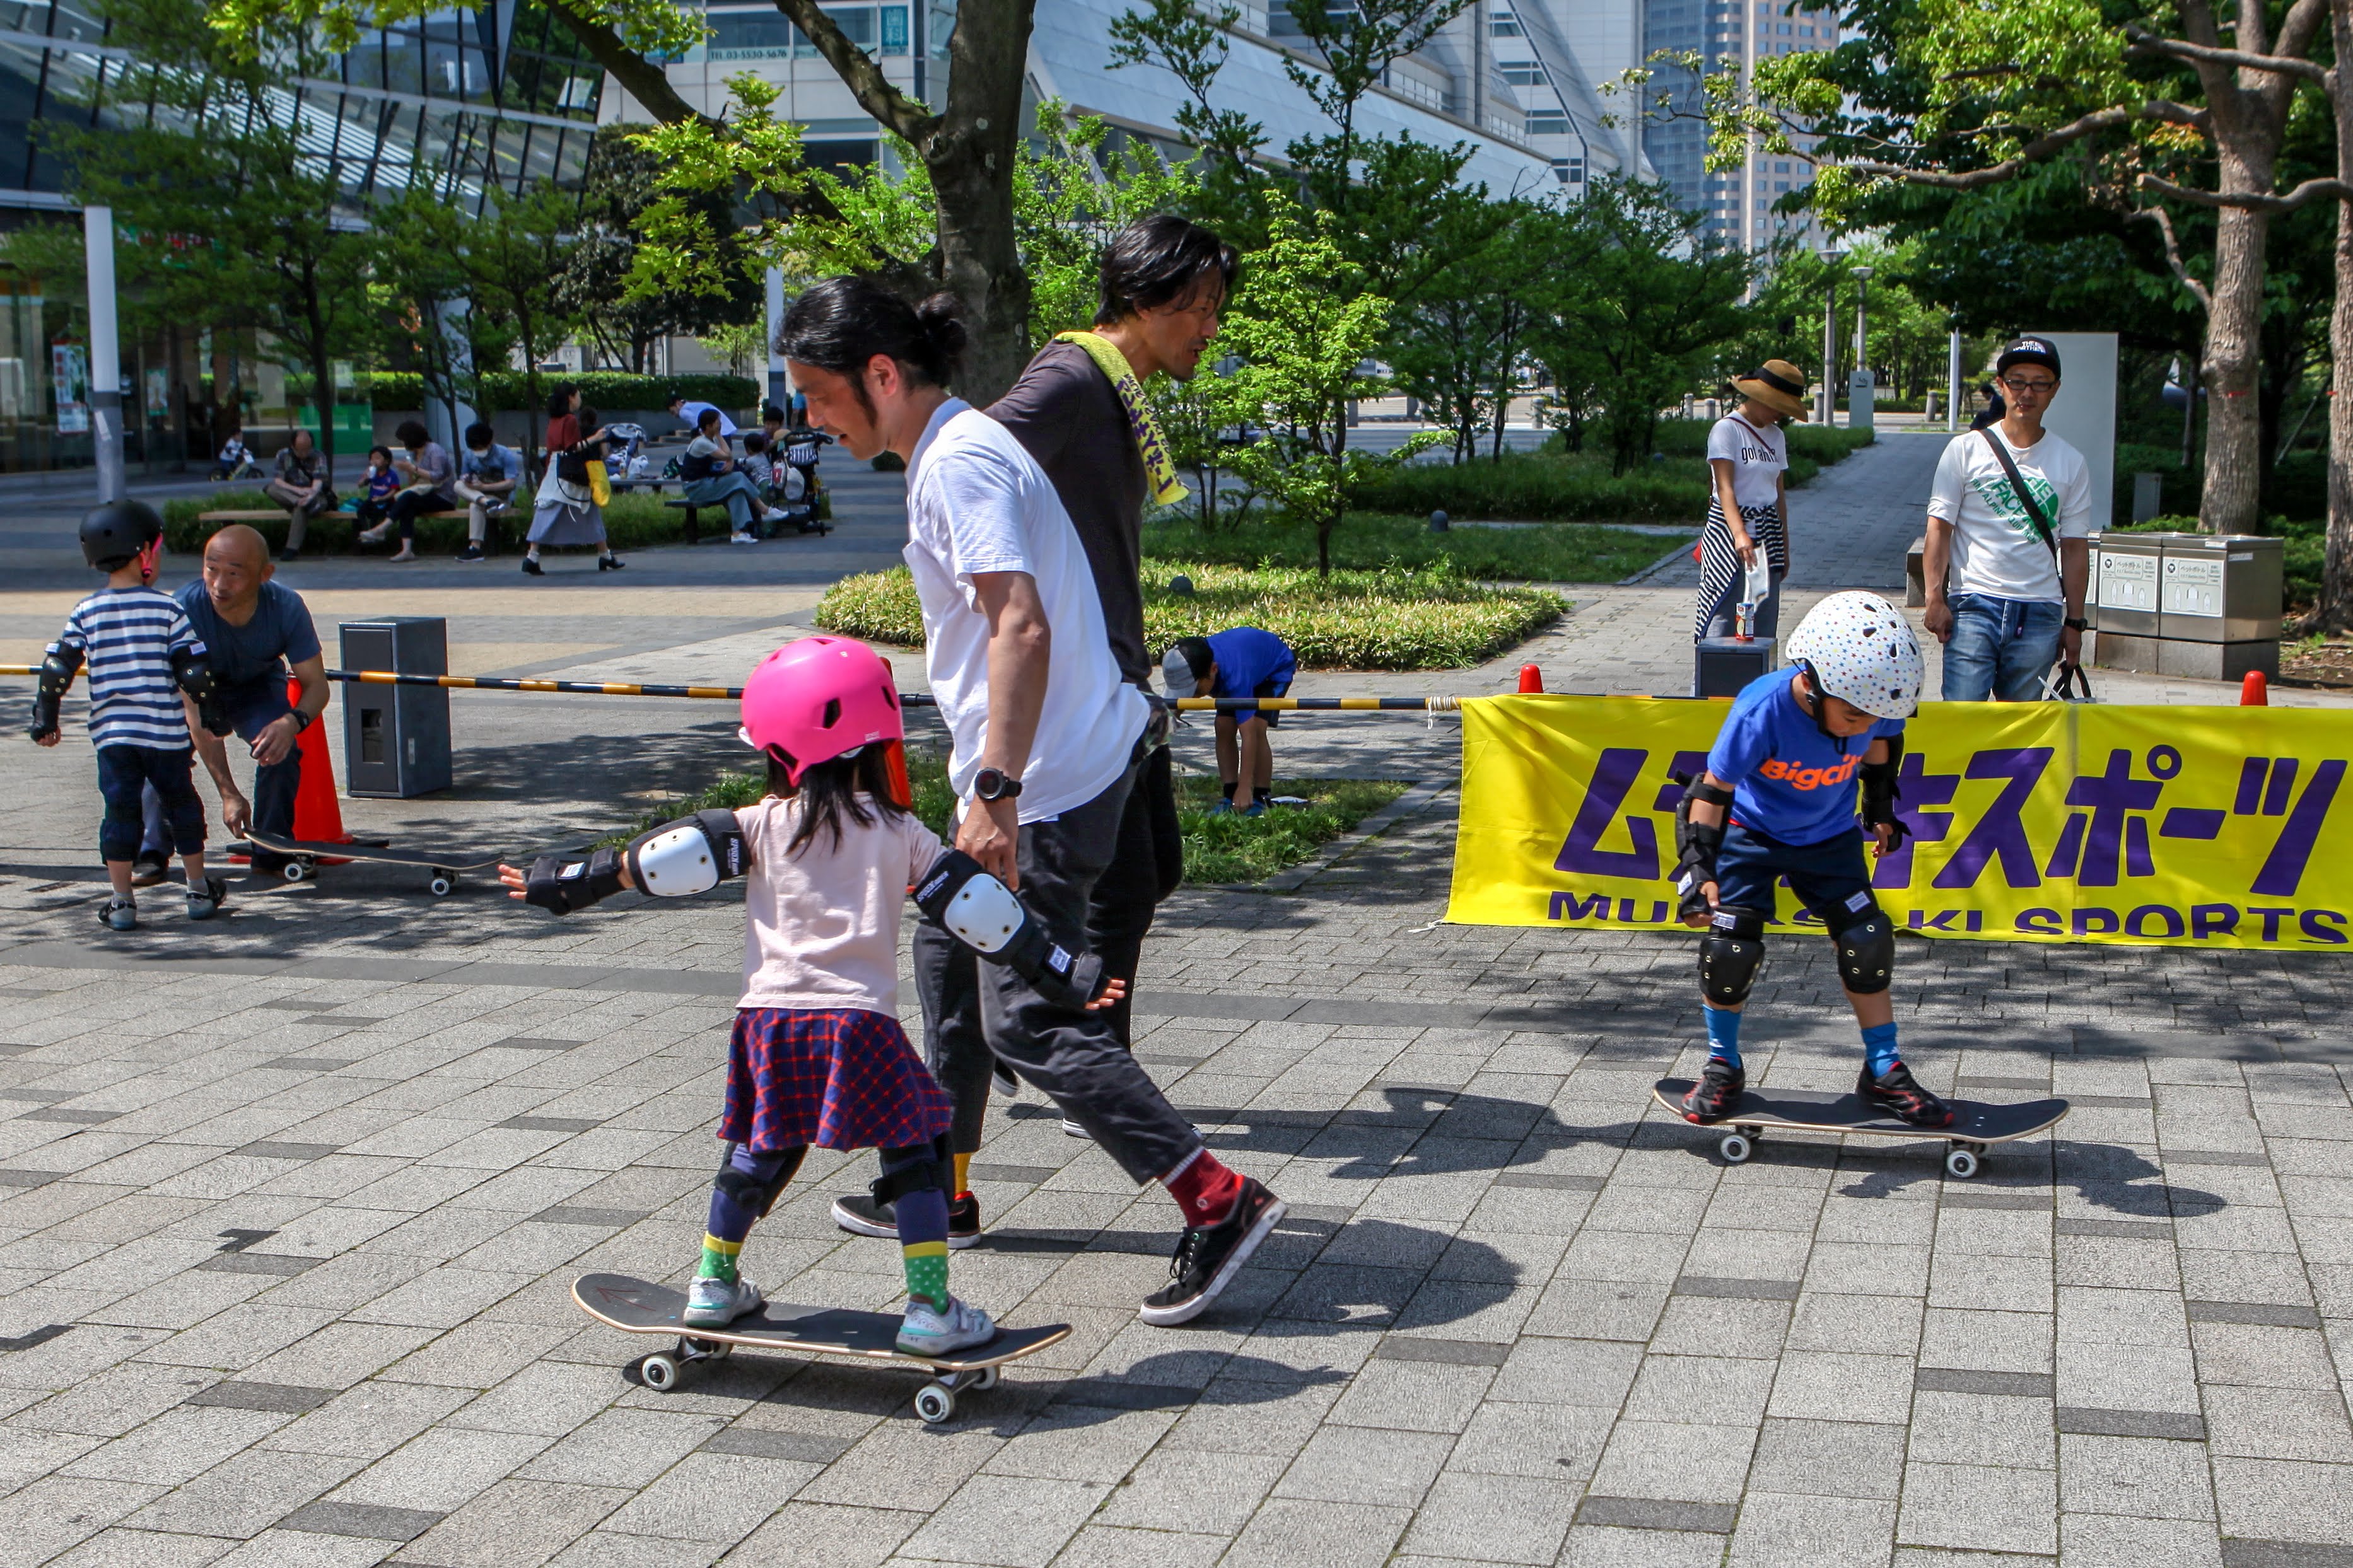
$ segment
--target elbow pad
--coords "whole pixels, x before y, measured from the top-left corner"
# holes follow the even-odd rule
[[[1889,757],[1882,763],[1863,763],[1858,770],[1861,780],[1861,814],[1866,826],[1889,826],[1893,830],[1886,847],[1891,850],[1901,846],[1910,835],[1894,808],[1900,795],[1899,774],[1903,745],[1901,737],[1888,738]]]
[[[539,858],[532,864],[526,880],[525,902],[561,916],[588,907],[621,889],[621,855],[612,849],[599,849],[585,859],[548,856]]]
[[[1079,1009],[1096,998],[1105,984],[1100,958],[1091,953],[1074,953],[1056,942],[1011,890],[962,851],[949,849],[913,887],[913,896],[924,915],[989,962],[1007,965],[1050,1002]]]
[[[216,735],[227,735],[232,729],[221,702],[219,687],[206,658],[187,648],[173,650],[171,657],[175,686],[195,704],[201,727]]]
[[[691,896],[709,891],[722,881],[742,876],[749,866],[745,839],[733,812],[712,808],[654,829],[632,841],[624,854],[630,882],[649,896],[666,898]]]
[[[37,672],[38,679],[32,720],[28,727],[29,737],[37,741],[44,740],[58,731],[60,702],[83,662],[83,650],[53,642],[47,648]]]

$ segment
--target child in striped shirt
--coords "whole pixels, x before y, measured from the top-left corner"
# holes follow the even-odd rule
[[[108,574],[108,586],[78,604],[43,660],[30,734],[37,744],[53,747],[59,742],[58,703],[85,659],[89,665],[90,723],[105,806],[99,840],[113,891],[100,918],[112,931],[134,930],[133,863],[142,841],[142,789],[152,783],[163,802],[173,844],[185,864],[189,920],[209,920],[226,900],[226,885],[204,871],[205,812],[193,784],[193,746],[183,692],[202,709],[212,700],[213,684],[205,647],[177,601],[152,586],[162,546],[162,520],[143,502],[121,501],[96,508],[82,521],[81,542],[88,563]]]

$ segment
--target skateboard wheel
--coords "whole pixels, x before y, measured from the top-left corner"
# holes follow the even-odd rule
[[[994,1388],[998,1384],[1000,1369],[995,1365],[979,1370],[970,1385],[974,1389],[985,1392]]]
[[[1948,1152],[1945,1163],[1947,1172],[1956,1179],[1966,1180],[1975,1175],[1978,1169],[1978,1159],[1976,1153],[1965,1148],[1956,1147]]]
[[[456,879],[453,873],[436,871],[428,884],[431,893],[437,897],[447,896],[452,892],[456,884]]]
[[[954,1394],[944,1384],[934,1383],[924,1385],[915,1395],[914,1407],[918,1416],[927,1424],[935,1425],[945,1423],[954,1417],[955,1404]]]
[[[660,1393],[671,1392],[677,1387],[680,1377],[680,1368],[677,1361],[669,1353],[658,1353],[647,1356],[639,1366],[643,1385],[653,1391]]]
[[[298,883],[309,879],[312,868],[301,859],[292,859],[286,862],[281,870],[282,879],[290,883]]]
[[[1723,1137],[1718,1145],[1720,1156],[1727,1164],[1738,1164],[1748,1161],[1752,1152],[1752,1144],[1749,1137],[1735,1131]]]

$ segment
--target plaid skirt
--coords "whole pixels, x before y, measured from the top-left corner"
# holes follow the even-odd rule
[[[950,1130],[952,1102],[930,1073],[895,1017],[866,1009],[815,1010],[742,1008],[738,1012],[731,1041],[725,1104],[717,1137],[764,1152],[813,1144],[829,1149],[896,1148],[919,1145]]]

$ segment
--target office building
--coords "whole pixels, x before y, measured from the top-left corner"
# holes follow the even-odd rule
[[[1651,113],[1641,136],[1655,174],[1672,186],[1681,205],[1704,215],[1704,233],[1746,248],[1763,248],[1786,235],[1819,247],[1821,232],[1808,214],[1785,215],[1773,210],[1779,199],[1807,185],[1812,167],[1802,159],[1754,154],[1736,169],[1711,172],[1704,167],[1708,138],[1699,82],[1687,70],[1662,68],[1651,92],[1668,91],[1674,106],[1669,114]],[[1642,15],[1646,51],[1697,51],[1712,72],[1734,68],[1745,75],[1760,60],[1793,53],[1828,50],[1838,44],[1837,11],[1830,7],[1791,10],[1778,0],[1645,0]]]

